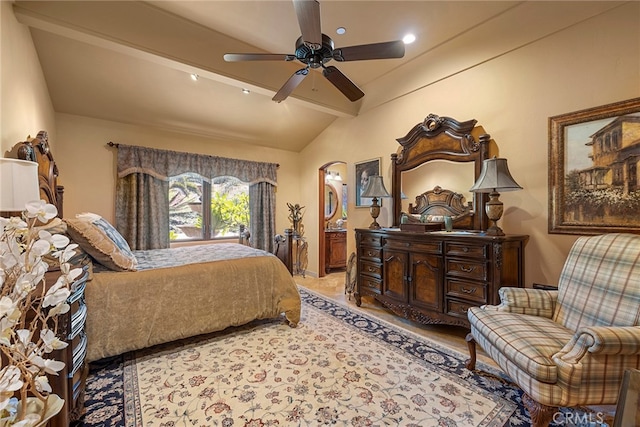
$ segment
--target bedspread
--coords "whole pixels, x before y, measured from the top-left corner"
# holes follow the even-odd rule
[[[214,244],[172,249],[152,251],[135,251],[139,264],[139,271],[131,272],[95,271],[85,290],[87,310],[87,362],[179,339],[220,330],[258,319],[279,317],[282,313],[293,327],[300,319],[300,299],[296,283],[282,262],[272,254],[237,244]],[[159,256],[163,267],[156,268]],[[235,258],[227,259],[232,253]]]

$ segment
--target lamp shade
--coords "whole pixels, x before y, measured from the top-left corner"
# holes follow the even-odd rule
[[[11,158],[0,158],[0,211],[20,212],[25,209],[25,203],[33,201],[40,200],[38,177],[38,164],[35,162]]]
[[[480,176],[473,186],[468,190],[472,192],[489,193],[497,191],[497,192],[512,191],[523,189],[515,181],[508,170],[507,161],[505,158],[498,158],[494,157],[494,158],[484,160]]]
[[[373,175],[369,177],[368,185],[360,196],[366,198],[370,198],[391,197],[384,185],[382,176],[377,175]]]

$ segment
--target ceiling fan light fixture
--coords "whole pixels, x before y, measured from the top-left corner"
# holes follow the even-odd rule
[[[245,94],[250,94],[250,90],[246,88],[242,88],[242,93]]]
[[[402,40],[403,40],[404,44],[409,44],[413,43],[416,39],[415,35],[413,34],[408,34],[404,36]]]

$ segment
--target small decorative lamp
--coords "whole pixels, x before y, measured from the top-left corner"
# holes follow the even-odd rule
[[[40,200],[40,196],[38,178],[38,164],[35,162],[11,158],[0,158],[0,212],[2,212],[2,216],[9,216],[21,213],[25,208],[25,204],[31,201]]]
[[[380,206],[378,203],[378,197],[391,197],[384,185],[382,176],[376,175],[369,176],[369,181],[367,186],[360,197],[367,198],[372,198],[372,204],[370,207],[370,213],[373,219],[373,221],[369,227],[371,229],[379,229],[381,228],[377,221],[380,211]]]
[[[497,221],[501,218],[504,209],[503,204],[499,199],[499,192],[512,191],[523,189],[515,181],[509,172],[506,158],[494,158],[484,160],[479,178],[470,189],[471,192],[489,193],[490,200],[485,204],[485,210],[489,219],[493,222],[486,232],[487,235],[501,236],[505,234],[501,228],[497,226]]]

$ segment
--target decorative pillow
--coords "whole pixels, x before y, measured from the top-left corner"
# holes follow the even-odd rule
[[[79,214],[76,219],[65,219],[67,226],[67,232],[72,239],[77,244],[88,253],[99,263],[112,270],[119,271],[135,271],[137,266],[137,261],[128,244],[121,234],[108,222],[98,215],[94,214]]]

